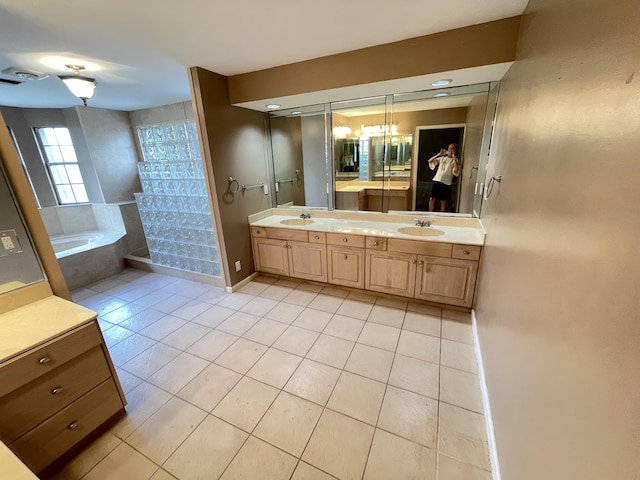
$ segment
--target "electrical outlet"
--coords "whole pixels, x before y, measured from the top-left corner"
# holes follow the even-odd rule
[[[235,268],[236,272],[239,272],[241,269],[241,261],[239,260],[235,262]]]

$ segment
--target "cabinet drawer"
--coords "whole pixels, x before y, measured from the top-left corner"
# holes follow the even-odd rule
[[[48,465],[123,408],[117,389],[112,379],[109,379],[85,395],[8,446],[31,470],[37,473]]]
[[[452,248],[452,244],[427,241],[409,240],[393,238],[388,238],[388,250],[394,252],[408,253],[415,254],[451,258]]]
[[[37,378],[52,371],[59,366],[94,347],[102,343],[102,337],[95,321],[90,323],[53,340],[29,352],[3,363],[0,367],[0,374],[2,378],[0,385],[0,397],[1,397]]]
[[[463,245],[455,244],[453,247],[452,258],[470,260],[479,260],[482,247],[478,246],[467,245]]]
[[[255,227],[251,227],[251,235],[254,237],[260,237],[265,238],[267,237],[267,233],[265,228],[263,227],[257,227],[253,226]]]
[[[349,246],[363,248],[365,247],[365,237],[361,235],[357,235],[336,233],[327,233],[327,244]]]
[[[266,229],[266,236],[269,238],[278,239],[299,241],[304,242],[308,242],[308,231],[304,230],[300,230],[286,229],[267,227]]]
[[[55,413],[68,405],[111,376],[109,368],[101,346],[96,346],[87,352],[0,399],[0,416],[3,420],[0,424],[0,440],[7,444],[11,442]]]
[[[326,242],[326,233],[322,232],[316,232],[310,231],[312,232],[308,232],[308,239],[309,243],[318,243],[325,244]]]
[[[371,237],[366,237],[366,248],[372,250],[379,250],[383,251],[387,250],[387,238]]]

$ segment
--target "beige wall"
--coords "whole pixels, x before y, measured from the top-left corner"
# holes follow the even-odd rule
[[[602,0],[532,0],[523,19],[516,62],[502,83],[489,174],[502,174],[504,179],[482,210],[488,234],[480,277],[476,311],[503,480],[638,480],[640,473],[640,258],[638,251],[640,191],[640,78],[637,71],[640,48],[640,10],[637,0],[606,1]]]
[[[246,216],[271,207],[271,192],[265,196],[261,189],[232,193],[228,189],[228,177],[235,177],[242,184],[269,183],[266,156],[266,119],[263,113],[230,105],[227,77],[193,66],[189,71],[195,115],[204,152],[203,158],[213,204],[213,214],[221,252],[221,260],[231,285],[235,285],[254,271],[249,228]],[[241,260],[242,269],[239,273],[235,271],[234,262]]]

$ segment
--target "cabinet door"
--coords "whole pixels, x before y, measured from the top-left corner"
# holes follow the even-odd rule
[[[404,296],[413,297],[414,293],[416,268],[416,259],[414,255],[409,254],[372,251],[367,250],[366,259],[365,289]]]
[[[323,244],[317,244],[302,242],[288,241],[289,276],[322,282],[327,282],[327,265],[326,246]]]
[[[365,284],[364,279],[364,250],[357,248],[351,248],[332,245],[327,245],[328,269],[328,282],[334,284],[363,289]]]
[[[425,256],[418,256],[418,267],[416,283],[416,298],[454,305],[469,307],[472,305],[478,263],[474,261]]]
[[[257,271],[259,271],[289,276],[289,265],[287,251],[287,242],[282,240],[263,238],[253,238],[254,247],[255,267]]]

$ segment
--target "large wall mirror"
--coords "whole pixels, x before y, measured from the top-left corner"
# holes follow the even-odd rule
[[[483,185],[497,100],[498,82],[381,96],[278,111],[269,113],[276,205],[336,208],[340,210],[439,212],[446,215],[480,215]],[[443,201],[435,183],[445,183],[449,198]]]

